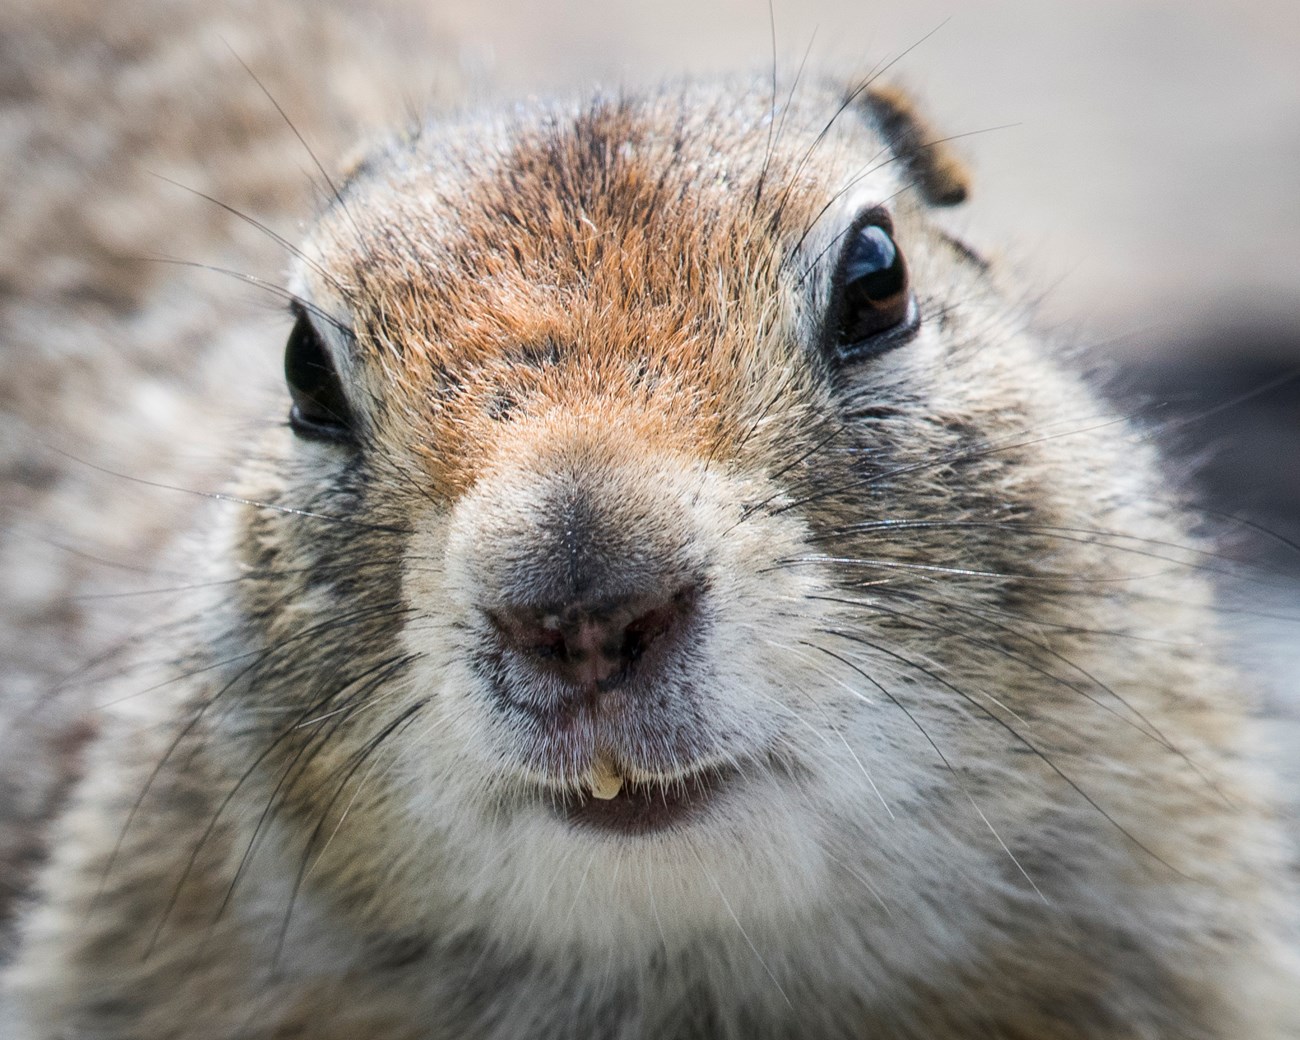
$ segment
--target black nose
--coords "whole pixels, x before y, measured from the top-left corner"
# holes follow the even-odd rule
[[[506,644],[540,671],[548,672],[586,691],[611,689],[665,650],[687,636],[697,596],[693,585],[666,596],[638,597],[596,604],[572,603],[559,606],[517,606],[490,610],[489,616]]]

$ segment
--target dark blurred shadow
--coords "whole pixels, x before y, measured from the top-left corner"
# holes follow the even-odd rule
[[[1137,407],[1151,417],[1161,442],[1179,470],[1186,474],[1195,498],[1223,521],[1223,533],[1234,553],[1260,566],[1282,571],[1300,582],[1300,319],[1278,315],[1192,330],[1166,342],[1153,344],[1140,361],[1129,355],[1111,389],[1126,407]]]

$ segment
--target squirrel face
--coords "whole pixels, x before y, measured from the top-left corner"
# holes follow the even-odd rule
[[[959,173],[898,94],[723,84],[429,123],[380,148],[353,168],[295,255],[285,422],[255,444],[184,601],[105,698],[121,707],[89,756],[11,974],[35,1035],[410,1037],[962,1037],[1294,1037],[1286,865],[1241,747],[1241,680],[1219,664],[1205,562],[1142,437],[1099,402],[998,292],[996,270],[943,230],[934,210],[965,195]]]
[[[845,877],[888,872],[910,891],[934,871],[984,873],[1017,864],[1000,837],[955,841],[951,834],[988,827],[965,803],[1016,764],[1019,779],[987,796],[1011,834],[1037,810],[1036,786],[1075,787],[1053,756],[1104,729],[1123,745],[1142,739],[1079,694],[1081,664],[1019,628],[1081,617],[1077,581],[1108,580],[1109,564],[1044,534],[1115,481],[1085,434],[1061,448],[1043,431],[1078,408],[1080,391],[1037,360],[989,289],[984,262],[930,224],[926,207],[958,200],[965,190],[894,94],[853,101],[811,90],[779,112],[765,93],[691,91],[418,132],[357,167],[309,238],[295,278],[299,303],[285,363],[294,402],[280,469],[255,493],[294,511],[257,514],[242,539],[249,567],[265,568],[271,551],[302,576],[303,594],[276,598],[246,583],[246,614],[276,639],[319,643],[313,665],[299,667],[299,731],[269,753],[297,764],[291,793],[315,824],[308,851],[377,918],[409,919],[411,905],[490,901],[498,929],[618,946],[658,913],[661,936],[733,917],[759,929],[840,901]],[[402,849],[384,869],[392,884],[356,880],[348,848]],[[1014,721],[1032,709],[1064,727],[1061,742],[1040,748]],[[1125,841],[1087,797],[1081,834]],[[852,898],[881,901],[870,880]]]

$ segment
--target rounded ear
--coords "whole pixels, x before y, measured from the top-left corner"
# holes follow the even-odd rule
[[[893,86],[873,86],[856,92],[856,104],[874,124],[908,172],[927,203],[937,206],[952,206],[965,201],[969,193],[969,174],[917,110],[910,96]]]

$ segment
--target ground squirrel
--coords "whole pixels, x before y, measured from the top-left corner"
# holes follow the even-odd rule
[[[1248,760],[1240,680],[1219,664],[1204,548],[1163,489],[1152,451],[1032,334],[980,253],[935,225],[933,210],[965,198],[965,177],[898,92],[806,78],[775,90],[764,80],[678,85],[414,121],[330,175],[320,213],[292,254],[282,422],[266,423],[192,553],[185,604],[97,700],[113,704],[54,837],[7,980],[19,1038],[401,1038],[890,1038],[920,1040],[1286,1040],[1298,1028],[1285,856]],[[268,315],[239,327],[267,352]]]

